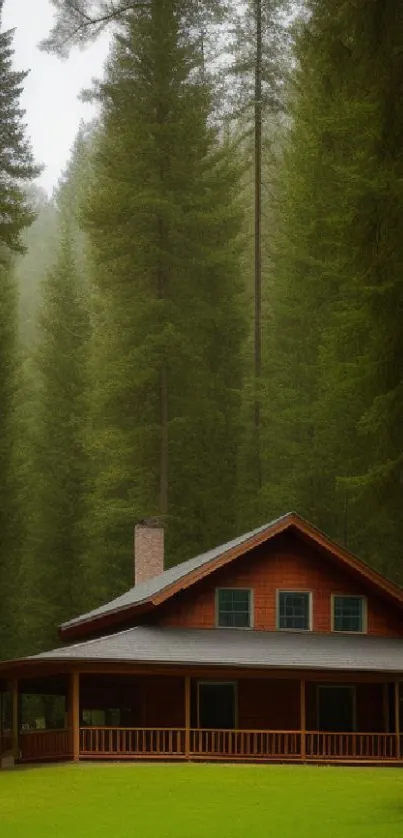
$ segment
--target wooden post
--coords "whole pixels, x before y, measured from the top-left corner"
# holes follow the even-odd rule
[[[191,716],[191,684],[189,676],[185,676],[185,755],[188,760],[190,756],[190,738]]]
[[[389,683],[382,683],[382,700],[383,720],[383,724],[384,732],[386,733],[390,732],[390,725],[389,702]]]
[[[140,713],[140,719],[141,727],[143,728],[147,727],[147,704],[146,683],[145,678],[148,676],[141,675],[140,678]]]
[[[396,755],[397,759],[401,759],[400,734],[400,681],[395,679],[394,686],[394,699],[395,721],[396,747]]]
[[[18,681],[13,679],[10,686],[12,699],[12,745],[13,755],[16,761],[19,757],[19,725],[20,721],[19,716],[19,698]]]
[[[300,679],[300,719],[301,741],[301,759],[304,760],[306,759],[306,683],[305,679]]]
[[[69,713],[72,757],[74,761],[78,761],[80,756],[80,717],[79,694],[79,672],[73,671],[70,676],[69,703]]]

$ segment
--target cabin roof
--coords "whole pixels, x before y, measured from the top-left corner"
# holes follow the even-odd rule
[[[365,672],[403,672],[403,640],[398,638],[385,638],[361,635],[343,635],[296,632],[275,632],[226,629],[184,629],[138,626],[114,634],[46,652],[29,658],[24,662],[117,662],[134,664],[216,666],[224,667],[323,670],[351,670]]]
[[[131,588],[125,593],[101,606],[62,624],[60,631],[62,638],[71,639],[117,623],[126,616],[136,616],[157,606],[181,590],[187,588],[212,572],[285,531],[292,531],[299,535],[342,565],[350,568],[396,602],[403,606],[403,591],[396,585],[391,582],[330,539],[296,513],[291,512],[219,546],[175,566],[146,582]]]

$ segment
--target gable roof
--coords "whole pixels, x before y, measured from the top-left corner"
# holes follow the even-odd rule
[[[205,667],[209,666],[269,669],[292,669],[367,672],[403,672],[403,641],[399,638],[384,638],[361,635],[337,635],[294,632],[238,631],[235,643],[233,629],[191,629],[138,626],[108,636],[83,642],[37,655],[25,660],[25,664],[70,662],[101,663],[120,663],[132,665],[168,665]],[[11,667],[20,663],[11,661]]]
[[[365,579],[397,604],[403,606],[403,590],[361,561],[344,548],[334,542],[296,513],[291,512],[226,543],[175,566],[146,582],[131,588],[122,595],[103,605],[62,624],[60,631],[62,638],[69,639],[84,636],[91,632],[118,624],[126,617],[139,616],[153,609],[181,590],[188,588],[221,567],[286,531],[294,532],[324,552],[331,558]]]

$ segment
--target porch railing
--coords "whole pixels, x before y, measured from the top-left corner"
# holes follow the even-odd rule
[[[89,727],[80,729],[80,756],[94,756],[99,755],[116,758],[137,756],[158,757],[183,757],[185,753],[185,730],[177,728],[129,728],[107,727]]]
[[[67,729],[61,729],[57,730],[44,730],[22,731],[19,737],[19,748],[22,761],[33,761],[54,760],[68,758],[71,754],[72,749],[71,744],[71,731]]]
[[[373,760],[389,761],[398,758],[398,737],[392,733],[343,733],[310,732],[306,733],[306,757],[324,761],[335,760],[354,760],[358,761]]]
[[[185,729],[148,729],[105,727],[80,729],[80,756],[127,757],[179,757],[228,759],[248,759],[269,758],[294,759],[300,756],[300,732],[272,731],[207,730],[191,729],[187,734]]]
[[[294,759],[299,757],[301,752],[301,734],[297,731],[262,731],[240,730],[205,730],[193,729],[190,733],[190,754],[194,757],[242,759],[257,759],[261,758],[284,759]]]
[[[165,728],[82,727],[80,731],[80,758],[149,759],[169,759],[269,761],[377,762],[392,762],[403,758],[398,736],[394,733],[332,733],[313,731],[229,730]],[[21,761],[40,761],[66,759],[72,756],[72,731],[67,729],[53,730],[24,731],[18,736]],[[2,737],[1,746],[11,746],[11,737]]]
[[[398,739],[395,733],[329,733],[314,731],[304,733],[298,731],[238,730],[217,730],[173,728],[141,728],[89,727],[80,729],[80,756],[84,758],[171,758],[247,760],[255,761],[264,760],[297,761],[301,760],[326,761],[386,762],[400,759]]]

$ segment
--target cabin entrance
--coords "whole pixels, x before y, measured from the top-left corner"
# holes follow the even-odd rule
[[[317,700],[318,712],[318,728],[320,731],[333,732],[354,732],[355,728],[355,690],[353,686],[326,685],[324,686],[318,686]]]
[[[198,727],[202,729],[215,729],[220,730],[236,728],[236,714],[236,685],[232,682],[198,682]]]

